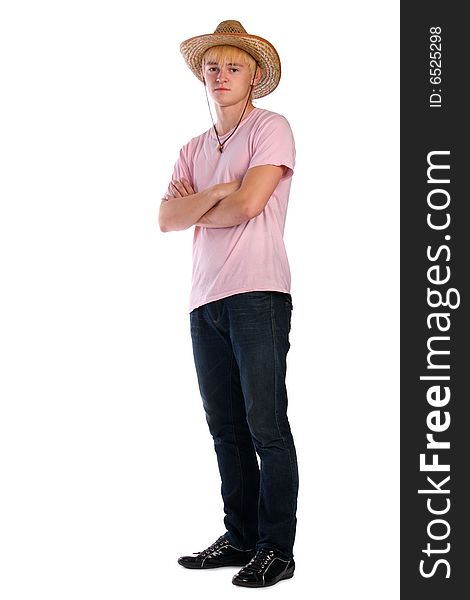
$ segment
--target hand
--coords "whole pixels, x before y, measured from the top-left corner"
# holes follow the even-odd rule
[[[171,197],[175,198],[187,196],[195,194],[195,192],[192,187],[190,183],[187,179],[183,178],[180,180],[173,180],[170,184],[170,188],[174,194]]]

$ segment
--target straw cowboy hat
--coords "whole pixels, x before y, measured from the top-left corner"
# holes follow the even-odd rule
[[[273,45],[263,38],[254,35],[248,34],[239,21],[229,20],[220,23],[213,34],[207,34],[193,37],[181,43],[180,50],[188,66],[198,79],[203,83],[202,63],[204,53],[213,46],[226,45],[234,46],[247,52],[255,59],[263,71],[263,75],[259,83],[253,87],[253,98],[258,98],[268,95],[277,87],[281,76],[281,66],[278,54]]]

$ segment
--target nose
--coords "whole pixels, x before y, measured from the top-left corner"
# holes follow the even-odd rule
[[[216,79],[216,81],[220,82],[221,83],[222,81],[226,82],[227,80],[226,69],[225,67],[221,67],[218,75]]]

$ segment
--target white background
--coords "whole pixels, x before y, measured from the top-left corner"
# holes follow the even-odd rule
[[[178,48],[183,39],[213,31],[221,20],[238,18],[249,32],[270,39],[281,56],[283,71],[278,90],[254,104],[286,115],[296,138],[297,156],[285,234],[292,274],[293,315],[288,368],[289,416],[297,448],[300,476],[295,578],[270,588],[272,597],[290,593],[295,598],[385,600],[399,598],[399,398],[398,394],[399,254],[399,110],[399,1],[274,2],[241,0],[228,8],[221,2],[79,1],[16,2],[3,2],[0,14],[1,190],[0,239],[1,280],[0,558],[2,599],[121,600],[191,597],[211,599],[252,593],[230,584],[235,568],[198,572],[182,569],[175,560],[181,555],[204,549],[224,531],[218,467],[197,387],[190,339],[188,305],[193,230],[162,234],[157,227],[157,211],[181,145],[211,126],[203,88],[184,63]]]

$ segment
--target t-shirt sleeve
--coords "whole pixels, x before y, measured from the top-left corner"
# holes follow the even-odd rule
[[[263,122],[259,126],[253,138],[253,153],[248,168],[265,165],[286,166],[285,171],[281,179],[287,179],[293,175],[295,163],[295,144],[291,128],[286,118],[278,114],[273,114]]]
[[[189,165],[188,154],[188,145],[181,147],[178,158],[174,166],[171,180],[179,180],[183,178],[187,179],[190,183],[194,190],[194,184],[193,179]],[[171,181],[170,180],[165,195],[173,196],[170,186]]]

